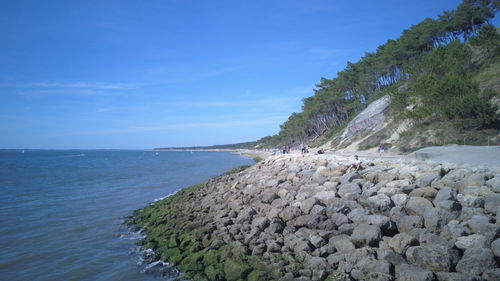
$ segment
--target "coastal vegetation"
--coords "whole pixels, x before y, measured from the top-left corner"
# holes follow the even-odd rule
[[[399,38],[389,40],[374,52],[366,53],[357,63],[348,62],[346,68],[338,73],[333,79],[322,78],[314,91],[314,95],[303,99],[302,112],[293,113],[281,127],[280,131],[277,135],[261,140],[261,144],[268,147],[305,142],[321,145],[346,126],[349,121],[372,101],[387,94],[392,95],[391,115],[400,119],[410,118],[419,123],[423,122],[446,123],[456,128],[467,130],[499,129],[498,116],[498,105],[491,101],[499,97],[498,76],[488,75],[482,72],[495,72],[489,66],[496,65],[497,70],[500,59],[500,36],[495,27],[488,23],[500,9],[500,1],[480,0],[465,0],[454,10],[446,11],[435,19],[428,18],[404,31]]]

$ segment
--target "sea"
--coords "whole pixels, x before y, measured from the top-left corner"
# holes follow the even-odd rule
[[[228,152],[200,151],[52,150],[0,150],[0,280],[172,280],[179,277],[174,269],[168,270],[169,264],[145,263],[139,243],[144,234],[127,227],[124,222],[136,210],[172,194],[184,187],[194,185],[239,166],[252,164],[254,160]]]

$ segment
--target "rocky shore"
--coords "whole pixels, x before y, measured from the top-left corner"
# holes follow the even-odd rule
[[[410,160],[389,160],[364,162],[365,169],[357,173],[348,172],[348,160],[328,155],[280,155],[270,157],[244,170],[238,170],[181,191],[174,195],[138,211],[132,221],[148,235],[142,243],[152,259],[160,259],[168,262],[184,273],[183,279],[200,280],[449,280],[500,280],[500,173],[484,168]]]

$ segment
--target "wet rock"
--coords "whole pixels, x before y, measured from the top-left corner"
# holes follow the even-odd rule
[[[476,275],[480,275],[484,272],[495,267],[496,265],[494,258],[493,252],[489,249],[483,248],[471,248],[466,250],[462,258],[458,263],[456,267],[458,272]]]

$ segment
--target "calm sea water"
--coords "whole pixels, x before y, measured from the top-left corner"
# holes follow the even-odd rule
[[[145,206],[156,199],[166,196],[184,187],[196,184],[236,167],[253,163],[250,159],[224,152],[118,151],[85,151],[81,150],[59,151],[27,150],[23,153],[18,150],[0,150],[0,280],[169,280],[170,278],[149,272],[147,265],[141,264],[137,244],[137,235],[133,235],[123,224],[124,218],[131,215],[134,210]]]

